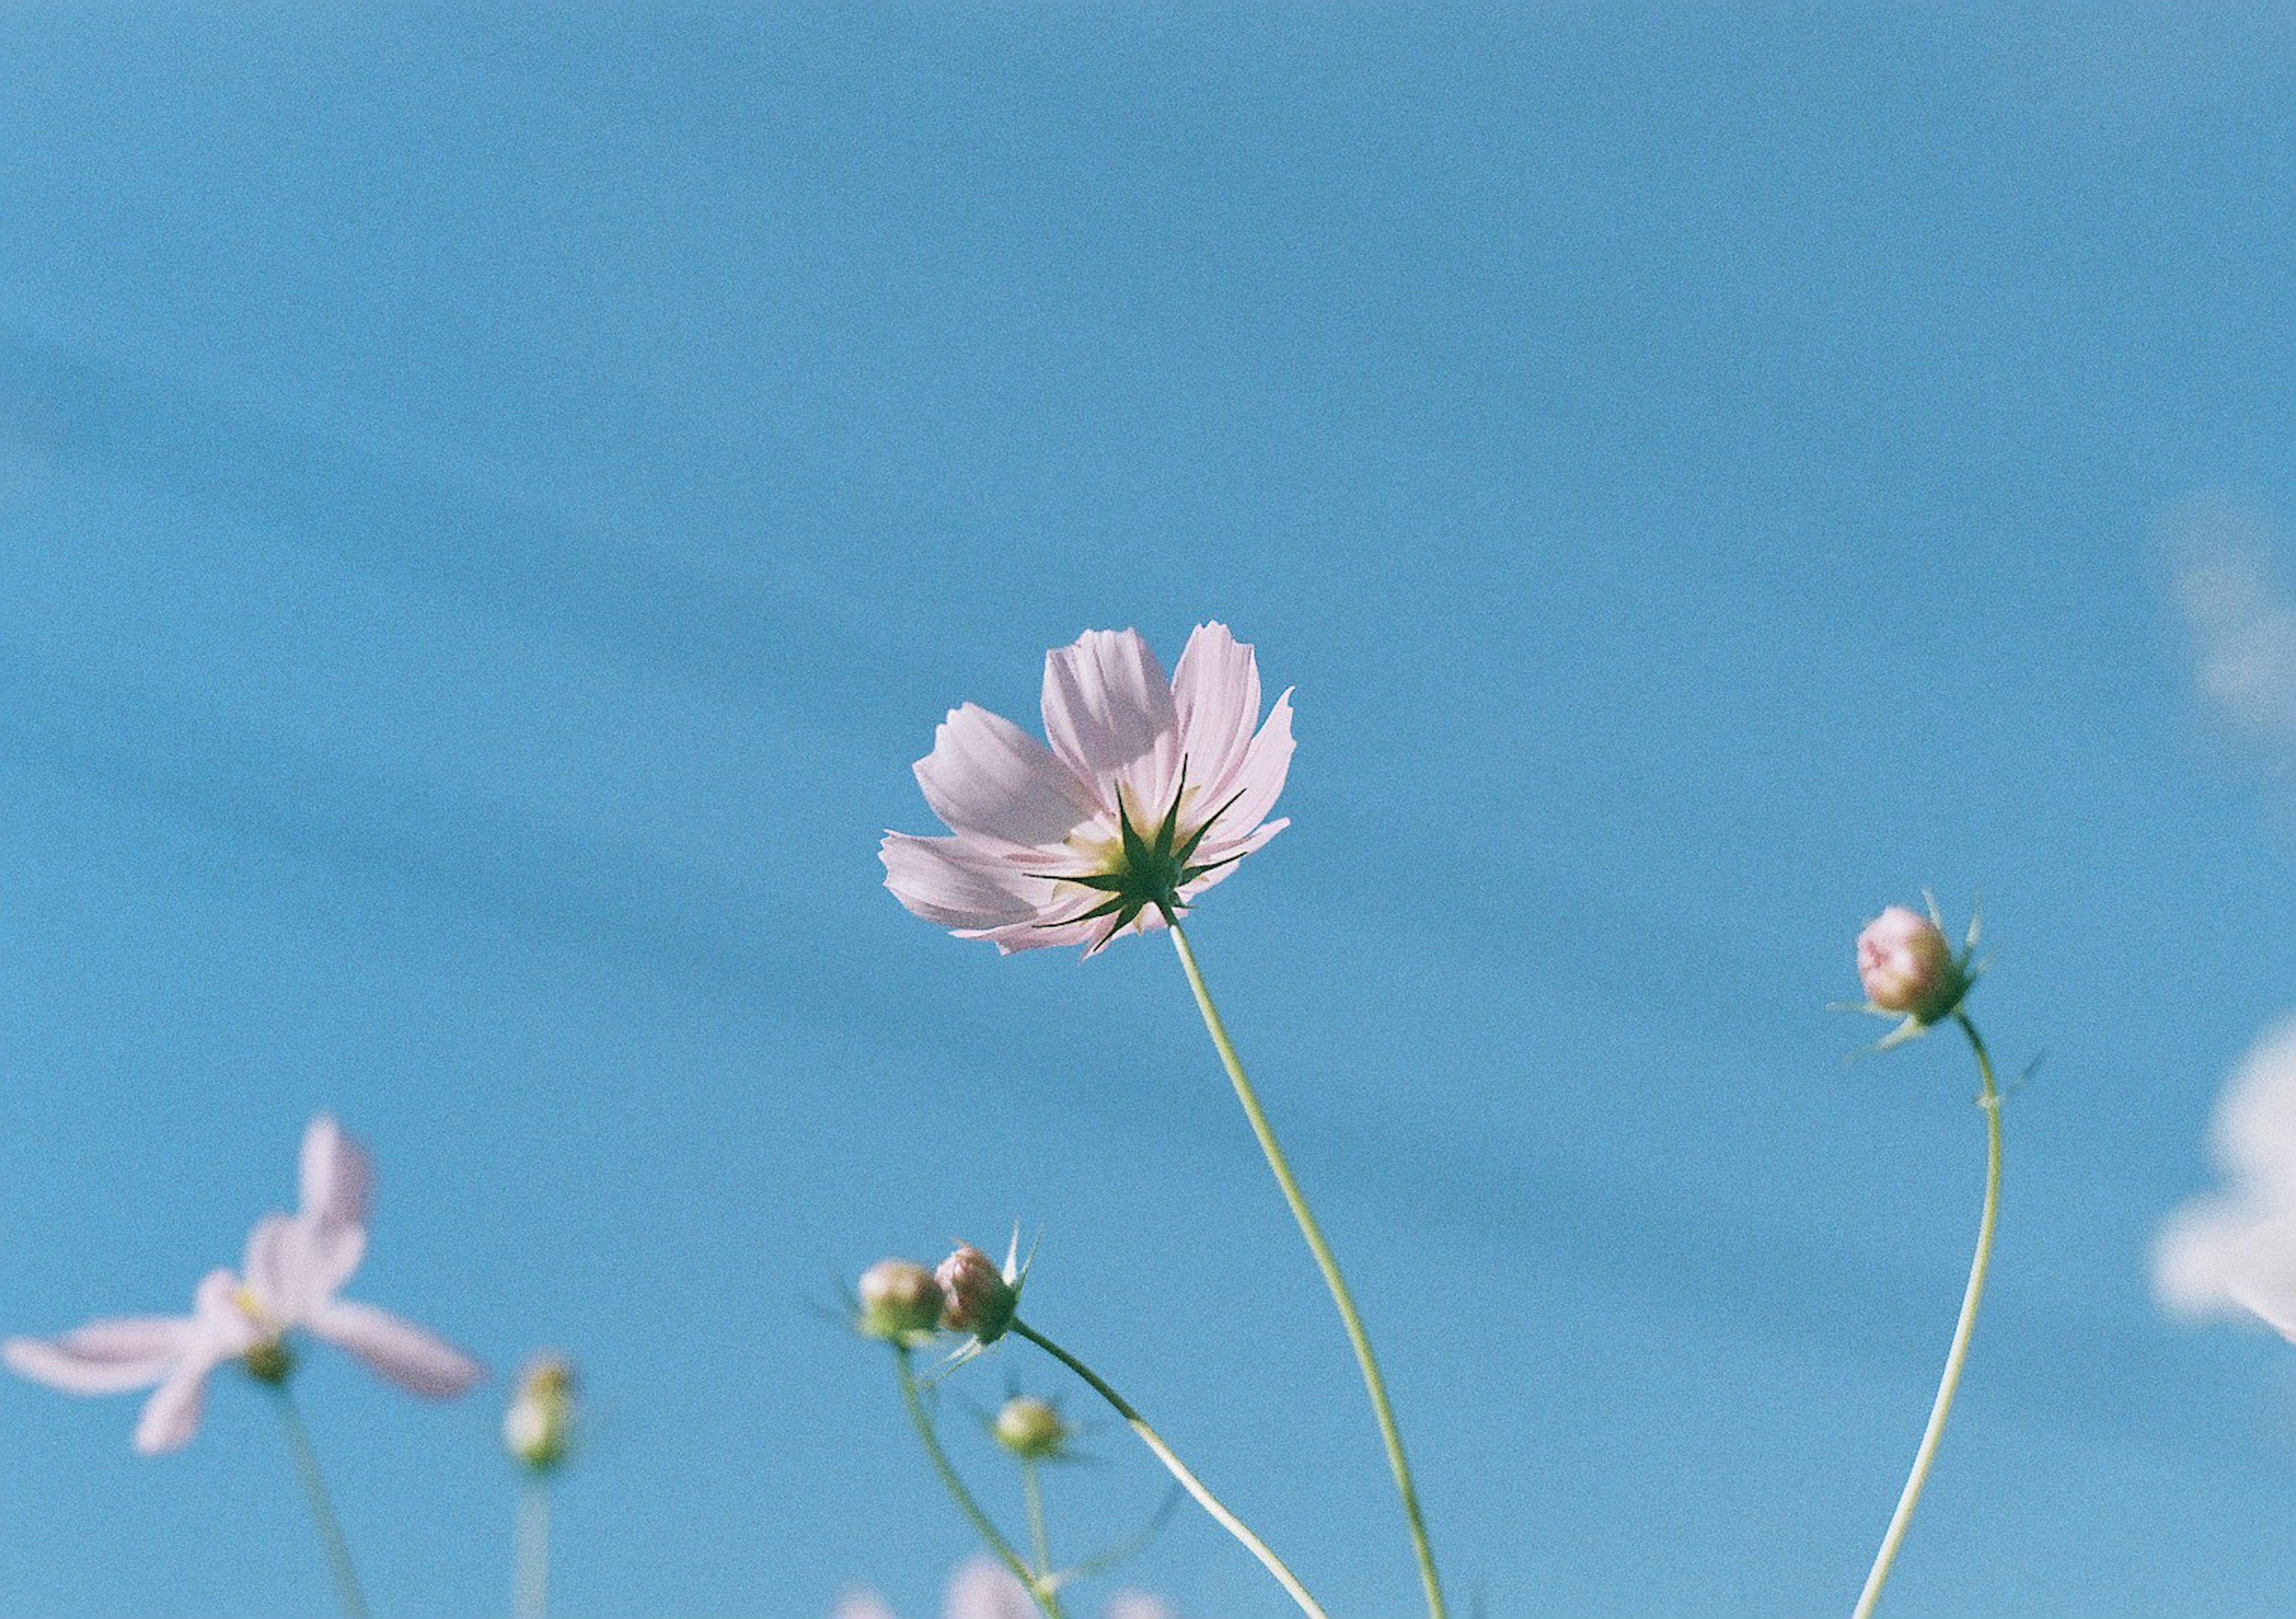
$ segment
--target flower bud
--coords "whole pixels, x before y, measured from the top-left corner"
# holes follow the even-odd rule
[[[996,1441],[1011,1453],[1025,1460],[1046,1460],[1057,1455],[1064,1449],[1072,1431],[1050,1402],[1034,1396],[1016,1396],[1008,1400],[997,1412],[992,1429]]]
[[[513,1458],[538,1474],[549,1472],[563,1461],[570,1450],[575,1421],[574,1372],[569,1361],[552,1353],[531,1358],[521,1374],[514,1396],[504,1415],[502,1430],[504,1445]]]
[[[914,1262],[889,1258],[872,1266],[861,1276],[858,1286],[858,1328],[865,1335],[904,1345],[930,1337],[939,1324],[944,1304],[943,1292],[932,1272]]]
[[[1016,1312],[1019,1292],[985,1253],[968,1244],[960,1246],[938,1267],[935,1276],[945,1299],[939,1324],[948,1330],[972,1334],[982,1344],[993,1343],[1005,1332]]]
[[[1924,1026],[1946,1017],[1958,1005],[1969,987],[1969,978],[1937,922],[1906,907],[1891,905],[1865,928],[1856,944],[1860,980],[1873,1006],[1885,1012],[1904,1014]]]

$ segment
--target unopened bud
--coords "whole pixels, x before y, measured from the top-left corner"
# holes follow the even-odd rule
[[[1070,1427],[1049,1402],[1035,1396],[1016,1396],[1008,1400],[997,1412],[992,1430],[997,1443],[1014,1455],[1028,1460],[1046,1460],[1061,1453],[1071,1435]]]
[[[514,1396],[504,1415],[502,1432],[505,1447],[515,1459],[537,1473],[549,1472],[563,1461],[571,1448],[575,1421],[575,1379],[571,1365],[562,1357],[545,1353],[529,1360],[520,1377]]]
[[[969,1333],[983,1344],[993,1343],[1005,1332],[1015,1314],[1019,1299],[1018,1290],[985,1253],[970,1245],[962,1245],[942,1262],[934,1274],[945,1297],[939,1325],[952,1331]]]
[[[890,1258],[871,1266],[858,1282],[859,1329],[865,1335],[906,1345],[930,1337],[938,1326],[944,1305],[944,1295],[932,1272],[914,1262]]]
[[[1856,944],[1860,980],[1873,1006],[1884,1011],[1906,1015],[1925,1026],[1950,1015],[1969,989],[1969,978],[1937,922],[1906,907],[1891,905],[1865,928]]]

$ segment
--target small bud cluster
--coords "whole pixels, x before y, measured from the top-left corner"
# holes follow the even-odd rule
[[[1019,1275],[999,1267],[984,1252],[969,1244],[960,1245],[932,1271],[914,1262],[898,1258],[884,1259],[863,1273],[857,1288],[857,1329],[865,1335],[905,1346],[917,1346],[940,1330],[970,1334],[980,1347],[993,1344],[1004,1336],[1015,1319],[1020,1296]]]

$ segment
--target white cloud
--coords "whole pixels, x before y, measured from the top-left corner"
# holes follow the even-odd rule
[[[2164,1222],[2153,1251],[2153,1282],[2161,1304],[2174,1312],[2195,1318],[2253,1313],[2296,1340],[2296,1018],[2268,1032],[2250,1052],[2219,1099],[2211,1132],[2211,1150],[2226,1181],[2222,1191],[2186,1203]]]
[[[2275,561],[2289,546],[2262,513],[2222,495],[2204,495],[2184,503],[2162,518],[2158,532],[2172,571],[2171,594],[2190,656],[2194,690],[2215,730],[2239,751],[2276,775],[2296,771],[2296,602]]]

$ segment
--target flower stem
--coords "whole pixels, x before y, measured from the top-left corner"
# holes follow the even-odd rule
[[[1899,1500],[1853,1614],[1853,1619],[1868,1619],[1879,1599],[1929,1472],[1960,1380],[1988,1270],[1998,1206],[2002,1147],[2001,1103],[1988,1051],[1975,1026],[1964,1011],[1953,1014],[1971,1044],[1982,1083],[1978,1105],[1984,1113],[1987,1131],[1987,1165],[1982,1209],[1975,1249],[1961,1308],[1933,1407]]]
[[[1090,1386],[1120,1417],[1177,1480],[1218,1523],[1247,1549],[1266,1567],[1310,1619],[1329,1618],[1280,1558],[1196,1477],[1137,1410],[1082,1361],[1021,1320],[1014,1318],[1007,1330],[1042,1348]]]
[[[1036,1462],[1032,1458],[1022,1457],[1019,1464],[1036,1567],[1041,1574],[1048,1576],[1053,1569],[1042,1492]]]
[[[340,1526],[333,1511],[319,1466],[294,1401],[284,1381],[273,1384],[283,1434],[332,1573],[347,1619],[368,1619],[368,1610]]]
[[[514,1611],[518,1619],[546,1619],[548,1603],[551,1505],[548,1482],[539,1477],[529,1477],[521,1484],[516,1527],[514,1593]]]
[[[945,1489],[996,1558],[1019,1581],[1046,1619],[1065,1619],[1050,1576],[1037,1574],[1004,1537],[961,1478],[940,1444],[919,1391],[907,1347],[897,1345],[894,1352],[897,1378],[905,1406],[922,1444]]]
[[[1296,1182],[1221,1020],[1183,931],[1176,920],[1168,925],[1174,944],[1203,1020],[1265,1157],[1337,1306],[1365,1383],[1402,1504],[1431,1619],[1447,1619],[1444,1599],[1419,1500],[1385,1385],[1363,1323],[1332,1252]]]

